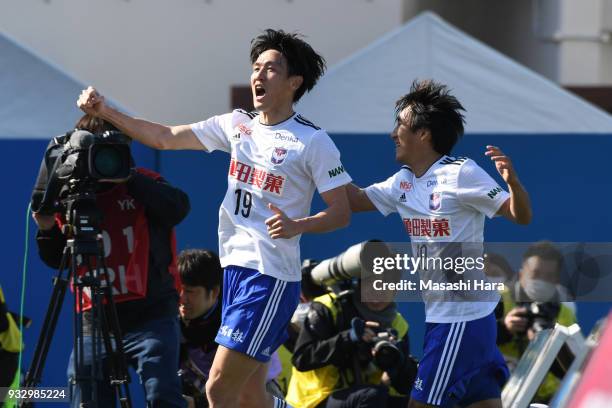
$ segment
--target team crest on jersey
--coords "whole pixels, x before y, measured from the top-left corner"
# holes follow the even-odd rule
[[[285,159],[287,155],[288,151],[284,148],[281,148],[275,147],[272,153],[271,160],[272,165],[273,164],[281,164]]]
[[[442,198],[440,193],[436,192],[430,194],[429,206],[430,210],[435,211],[440,209],[441,205]]]

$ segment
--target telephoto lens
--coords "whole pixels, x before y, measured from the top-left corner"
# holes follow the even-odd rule
[[[373,239],[356,244],[350,247],[345,251],[335,257],[324,260],[312,269],[311,273],[312,279],[316,284],[328,287],[332,286],[337,282],[354,278],[361,278],[371,274],[372,260],[376,257],[386,257],[390,256],[390,251],[386,244],[382,241]]]

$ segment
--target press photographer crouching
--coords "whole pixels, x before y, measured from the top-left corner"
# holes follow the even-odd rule
[[[178,258],[178,266],[182,285],[179,310],[182,335],[180,353],[180,374],[183,391],[189,407],[203,408],[208,406],[205,387],[217,348],[217,344],[214,340],[221,325],[221,298],[222,270],[218,256],[213,251],[194,249],[182,251]]]
[[[502,293],[503,311],[503,316],[498,319],[498,336],[497,343],[511,371],[516,367],[528,344],[539,331],[553,328],[556,323],[566,326],[570,326],[576,322],[576,317],[569,304],[561,301],[567,300],[567,292],[560,284],[560,276],[563,265],[563,256],[551,243],[543,241],[530,246],[524,254],[521,267],[518,274],[518,281]],[[537,392],[534,402],[540,402],[547,403],[556,391],[561,381],[550,372]]]
[[[326,407],[405,407],[416,373],[417,363],[409,356],[408,324],[397,311],[392,295],[377,294],[377,302],[365,302],[361,300],[361,264],[366,243],[353,246],[337,257],[320,263],[312,271],[313,281],[333,287],[333,291],[315,298],[310,307],[295,345],[292,361],[294,366],[286,399],[288,403],[297,408]],[[364,289],[373,286],[364,282]]]
[[[177,316],[179,279],[176,264],[176,249],[174,227],[184,219],[190,209],[188,195],[170,185],[158,174],[142,168],[134,169],[126,137],[109,124],[97,118],[86,115],[79,120],[74,131],[53,139],[46,152],[32,196],[33,217],[38,226],[37,243],[41,259],[52,268],[73,267],[79,279],[72,279],[78,291],[84,275],[100,280],[102,286],[111,283],[119,330],[111,331],[111,336],[124,339],[121,343],[126,363],[134,367],[140,378],[149,407],[185,407],[177,374],[178,366],[180,330]],[[105,354],[105,347],[98,343],[100,354],[93,358],[91,343],[100,341],[97,327],[100,319],[112,319],[111,302],[95,300],[93,286],[82,290],[82,304],[76,306],[82,321],[83,338],[81,366],[75,374],[75,349],[71,355],[68,371],[72,407],[78,407],[82,401],[93,401],[93,406],[116,407],[115,389],[109,384],[111,359]],[[100,233],[102,237],[101,254],[97,259],[79,255],[80,238],[100,243]],[[81,375],[87,375],[97,363],[101,370],[92,381],[83,381]],[[63,250],[71,246],[75,242],[72,261],[64,265]],[[114,177],[114,170],[124,171],[126,154],[131,162],[125,177]]]

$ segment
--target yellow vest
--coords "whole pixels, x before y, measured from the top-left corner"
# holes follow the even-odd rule
[[[548,373],[536,394],[536,401],[548,401],[556,392],[560,384],[560,380],[552,374]],[[518,338],[516,337],[508,343],[498,346],[506,361],[511,361],[518,362],[521,356],[520,351]],[[567,327],[577,322],[574,313],[565,305],[561,304],[560,310],[556,322]],[[517,306],[512,297],[510,291],[506,290],[501,293],[504,307],[504,317],[513,309]]]
[[[0,334],[0,347],[4,350],[10,352],[17,352],[21,351],[21,335],[17,325],[10,313],[7,312],[6,315],[8,322],[9,328]],[[0,302],[5,303],[5,299],[1,286],[0,289]]]
[[[305,372],[301,372],[292,366],[292,372],[286,397],[286,401],[292,406],[296,408],[311,408],[316,407],[319,403],[327,398],[339,386],[340,376],[339,370],[334,365],[327,365],[327,366]],[[338,297],[334,293],[324,295],[314,299],[314,301],[321,303],[330,310],[335,324],[338,312],[335,300]],[[408,331],[408,324],[398,312],[392,323],[392,327],[398,332],[399,338],[403,338]],[[382,371],[378,369],[366,378],[366,383],[375,385],[380,384]]]

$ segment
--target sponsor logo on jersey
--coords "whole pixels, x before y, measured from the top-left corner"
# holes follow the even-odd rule
[[[239,132],[242,133],[243,133],[249,136],[252,134],[252,130],[245,125],[243,124],[239,124],[238,127]]]
[[[435,192],[431,194],[430,193],[429,206],[430,210],[435,211],[439,209],[440,209],[441,205],[442,198],[440,193],[436,192]]]
[[[503,191],[500,187],[497,187],[489,191],[489,193],[487,194],[490,199],[492,199],[499,193]]]
[[[402,193],[402,194],[399,199],[399,202],[406,202],[406,193]]]
[[[285,177],[271,173],[266,169],[253,166],[239,161],[234,158],[231,158],[228,176],[241,182],[252,186],[256,190],[270,192],[278,195],[282,195],[285,182]]]
[[[442,185],[447,184],[447,179],[443,179],[439,180],[437,179],[433,179],[435,180],[428,180],[427,183],[427,188],[432,187],[434,187],[440,184]]]
[[[284,161],[286,157],[288,152],[286,148],[275,147],[272,153],[271,159],[271,163],[274,164],[280,164]]]
[[[413,185],[411,182],[405,181],[401,181],[400,184],[400,189],[405,191],[408,192],[412,190]]]
[[[414,237],[442,238],[451,236],[451,232],[449,220],[445,218],[440,219],[420,218],[404,218],[403,221],[405,228],[409,236]]]
[[[328,174],[330,178],[336,177],[337,176],[345,172],[344,168],[342,165],[330,170],[328,170]]]
[[[230,339],[234,342],[237,343],[243,343],[245,339],[244,332],[241,332],[238,328],[234,329],[226,325],[219,328],[218,335],[229,338]]]
[[[267,347],[260,353],[265,356],[270,357],[270,347]]]
[[[291,134],[285,135],[277,132],[275,135],[275,139],[278,140],[285,141],[289,141],[294,143],[298,143],[300,141],[299,140],[296,136]]]
[[[240,140],[241,138],[241,134],[239,133],[234,134],[232,137],[234,140]]]

